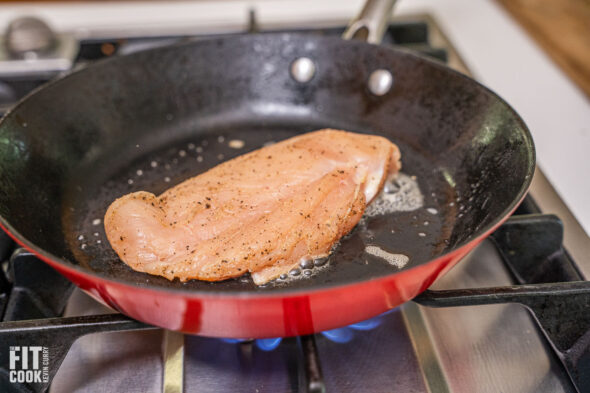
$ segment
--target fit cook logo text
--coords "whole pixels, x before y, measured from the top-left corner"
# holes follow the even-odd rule
[[[11,346],[9,353],[9,380],[13,383],[49,383],[49,352],[47,347],[39,346]]]

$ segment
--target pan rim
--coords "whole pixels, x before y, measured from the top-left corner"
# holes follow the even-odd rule
[[[93,281],[98,280],[143,291],[154,291],[193,298],[267,298],[303,295],[313,293],[340,289],[362,283],[376,282],[389,279],[401,272],[407,272],[439,260],[479,242],[484,239],[507,219],[525,197],[531,184],[536,165],[536,151],[531,132],[515,109],[494,91],[475,80],[435,60],[430,59],[404,48],[389,47],[358,41],[345,41],[338,37],[328,37],[318,36],[311,33],[263,33],[261,34],[240,35],[202,40],[192,40],[181,42],[168,46],[155,48],[118,57],[112,57],[100,60],[84,68],[72,70],[53,80],[34,89],[23,97],[3,115],[0,121],[0,128],[5,123],[6,119],[32,96],[52,86],[73,75],[78,75],[111,62],[116,62],[148,52],[156,52],[173,48],[198,45],[204,43],[244,40],[253,41],[264,39],[285,39],[285,37],[294,37],[298,39],[311,39],[320,43],[325,42],[372,48],[371,50],[387,50],[425,63],[430,67],[434,67],[441,71],[450,73],[470,83],[474,83],[497,101],[506,106],[522,130],[524,141],[528,148],[527,168],[523,184],[505,209],[486,225],[471,234],[471,238],[463,241],[453,248],[425,262],[407,269],[360,281],[328,285],[316,288],[292,288],[286,287],[270,291],[237,291],[209,290],[205,291],[185,288],[167,288],[154,285],[140,285],[104,275],[74,264],[56,256],[31,242],[12,226],[9,221],[0,214],[0,227],[20,245],[50,265],[67,271],[71,274]]]

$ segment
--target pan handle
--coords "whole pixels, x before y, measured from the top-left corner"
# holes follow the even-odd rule
[[[396,0],[367,0],[361,11],[349,24],[341,37],[346,40],[353,39],[362,40],[372,44],[380,44],[388,24],[391,13]]]

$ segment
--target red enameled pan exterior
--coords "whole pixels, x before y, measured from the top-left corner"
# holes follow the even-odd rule
[[[151,324],[199,335],[244,338],[300,335],[339,327],[375,316],[415,297],[455,264],[505,220],[526,194],[535,167],[533,140],[521,119],[504,101],[483,86],[443,66],[408,53],[359,42],[315,36],[272,34],[209,40],[156,49],[103,61],[42,87],[15,106],[0,123],[0,224],[13,238],[94,297],[129,316]],[[439,210],[440,231],[431,222],[428,237],[419,237],[409,218],[382,219],[381,225],[400,225],[396,236],[409,236],[404,230],[413,230],[411,256],[424,252],[399,272],[386,263],[376,270],[378,263],[356,264],[353,256],[349,265],[334,259],[333,272],[339,269],[340,276],[324,274],[327,286],[317,277],[275,290],[261,290],[236,282],[183,284],[136,273],[114,258],[108,244],[81,249],[76,240],[85,224],[90,235],[101,228],[92,224],[92,218],[102,218],[107,207],[119,193],[137,190],[113,189],[127,183],[114,175],[135,172],[134,163],[155,153],[188,141],[217,140],[218,133],[240,132],[253,149],[273,138],[283,138],[324,126],[382,135],[401,145],[403,167],[423,182],[425,202]],[[394,79],[392,90],[379,98],[368,91],[366,81],[375,69],[391,69]],[[294,60],[303,56],[314,60],[317,74],[305,85],[294,80],[288,72]],[[151,179],[160,192],[183,177],[164,184],[162,176]],[[95,201],[93,216],[82,216],[91,199]],[[460,192],[464,210],[451,206]],[[362,255],[365,245],[360,241],[353,254]]]
[[[385,278],[338,287],[291,295],[195,296],[162,290],[145,289],[104,279],[69,268],[58,261],[54,261],[2,228],[16,241],[50,265],[94,298],[115,309],[135,319],[158,326],[187,333],[213,337],[253,338],[283,337],[309,334],[344,326],[367,319],[391,309],[413,298],[426,289],[439,277],[451,268],[493,231],[489,231],[466,245],[430,262]],[[507,219],[508,214],[498,225]]]

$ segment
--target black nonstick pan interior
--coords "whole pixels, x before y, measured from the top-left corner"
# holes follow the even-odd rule
[[[299,288],[311,289],[361,281],[398,272],[399,268],[364,252],[366,245],[377,245],[390,252],[404,254],[410,258],[404,270],[420,265],[476,237],[507,213],[525,191],[534,167],[534,152],[528,131],[512,109],[487,89],[465,77],[429,61],[404,52],[332,38],[279,34],[193,42],[108,60],[45,87],[11,111],[0,125],[0,212],[4,224],[52,255],[102,276],[143,286],[205,291],[287,291]],[[383,135],[400,145],[404,174],[415,176],[424,197],[423,209],[373,217],[344,238],[330,258],[329,266],[309,278],[258,288],[246,277],[217,283],[172,281],[133,271],[120,261],[107,242],[101,220],[107,207],[117,196],[142,189],[156,194],[229,158],[296,134],[326,127]],[[391,70],[395,84],[388,94],[377,98],[365,87],[369,73],[378,68]],[[317,70],[311,82],[303,84],[294,80],[288,71],[292,62],[302,55],[314,60]]]

